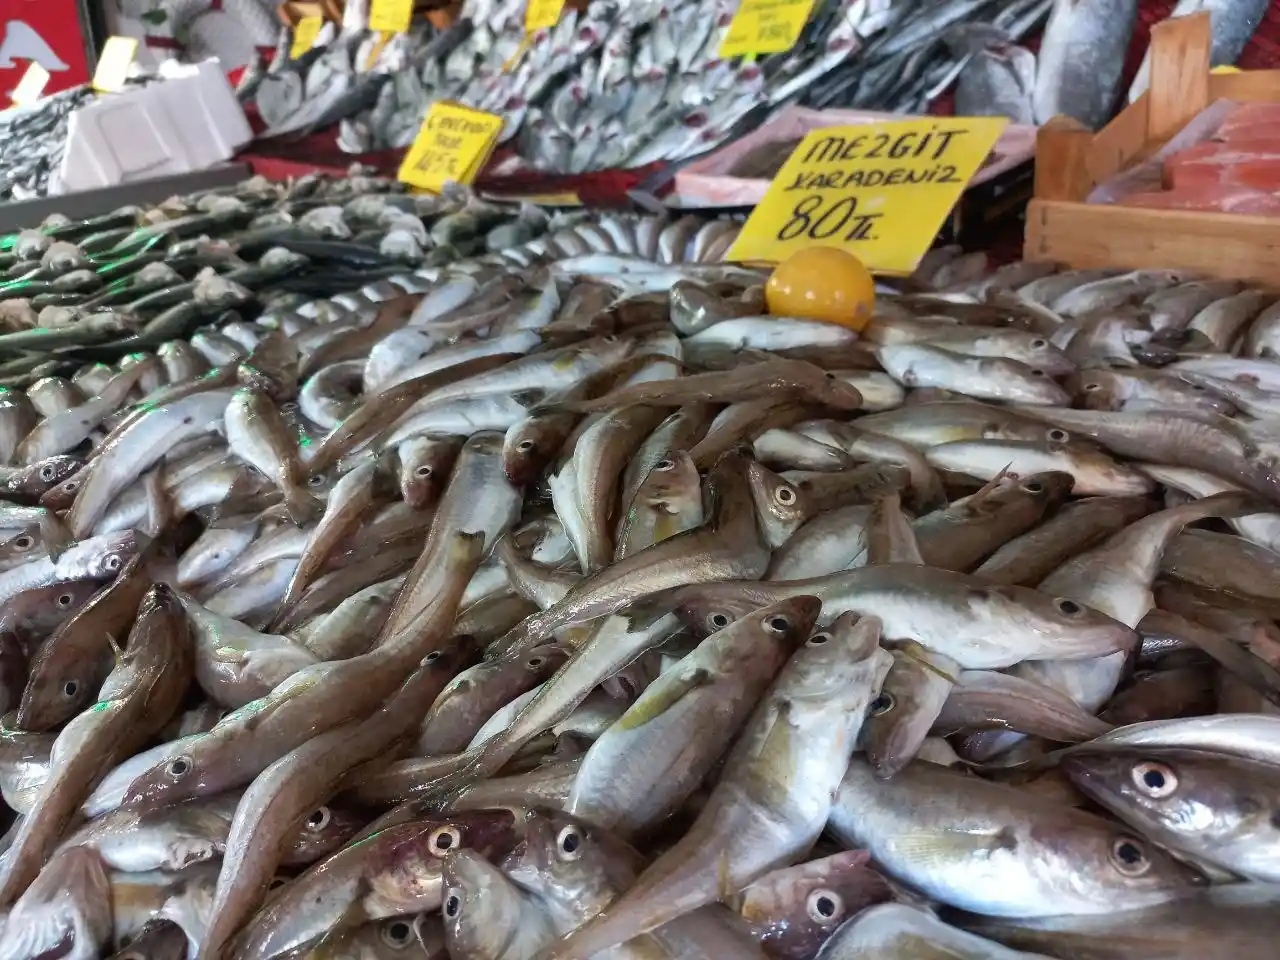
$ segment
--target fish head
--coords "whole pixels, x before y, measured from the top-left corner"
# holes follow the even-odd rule
[[[810,513],[809,504],[799,488],[757,461],[752,459],[747,461],[747,477],[758,523],[771,547],[776,548],[782,546],[803,523]]]
[[[533,483],[542,473],[563,442],[563,431],[556,423],[564,418],[554,414],[540,415],[535,413],[512,426],[505,434],[502,454],[504,472],[511,483],[521,486]]]
[[[1041,513],[1065,501],[1073,488],[1075,481],[1073,475],[1065,471],[1047,471],[1027,475],[1018,481],[1001,484],[989,493],[976,495],[969,503],[982,513],[992,514],[1024,504],[1036,505]],[[980,500],[978,504],[971,504],[973,500]]]
[[[878,694],[871,702],[861,733],[861,744],[868,760],[878,776],[884,779],[892,778],[912,760],[936,719],[936,710],[928,709],[927,703],[932,686],[929,669],[923,661],[900,650],[893,650],[893,662]]]
[[[975,617],[992,621],[1004,619],[1021,626],[1029,636],[1033,635],[1048,643],[1057,658],[1092,658],[1132,649],[1140,642],[1136,632],[1118,620],[1068,597],[1052,597],[1032,588],[1003,585],[988,587],[976,587],[968,591],[968,606]],[[1036,659],[1028,653],[1027,659]]]
[[[707,636],[725,628],[749,613],[768,605],[777,598],[771,593],[767,584],[743,581],[724,583],[705,583],[682,588],[673,593],[674,606],[681,621],[701,636]]]
[[[864,406],[864,399],[860,391],[852,384],[830,371],[821,371],[817,376],[811,392],[813,399],[834,409],[848,411],[859,411]]]
[[[627,844],[603,830],[592,827],[567,814],[555,812],[536,812],[529,815],[525,828],[525,836],[503,863],[503,872],[522,888],[586,919],[605,909],[632,885],[644,866],[643,858]]]
[[[443,887],[441,911],[444,922],[445,938],[450,956],[498,957],[504,955],[501,946],[519,933],[525,895],[508,880],[501,870],[482,856],[468,849],[457,849],[446,854],[442,867]]]
[[[654,465],[637,491],[636,500],[650,506],[673,514],[682,513],[691,505],[702,502],[701,477],[691,455],[684,450],[669,450]]]
[[[866,851],[853,850],[768,873],[747,887],[740,896],[739,914],[750,923],[771,957],[781,960],[804,960],[815,955],[838,926],[867,907],[892,898],[885,880],[869,866],[870,855]]]
[[[303,816],[284,853],[281,863],[288,866],[306,865],[320,860],[341,848],[367,824],[368,817],[349,807],[323,805]]]
[[[784,599],[765,608],[746,613],[727,628],[713,634],[703,642],[715,646],[715,660],[727,670],[744,677],[758,674],[764,670],[771,678],[800,646],[810,639],[814,626],[821,611],[821,602],[813,596],[798,596]]]
[[[128,530],[114,533],[102,538],[102,543],[87,559],[86,573],[92,577],[103,579],[115,578],[143,548],[143,537],[135,531]]]
[[[1086,409],[1108,411],[1120,411],[1132,393],[1132,385],[1129,378],[1122,373],[1103,368],[1083,370],[1067,380],[1066,385],[1071,394],[1077,398],[1079,405]]]
[[[1135,748],[1101,748],[1073,750],[1062,758],[1061,768],[1075,787],[1132,826],[1157,839],[1174,838],[1180,834],[1192,834],[1202,838],[1243,839],[1252,833],[1273,831],[1277,816],[1273,799],[1280,776],[1273,768],[1251,761],[1200,750],[1167,747]]]
[[[879,647],[882,624],[878,618],[847,612],[838,617],[827,627],[814,632],[796,652],[787,665],[785,677],[788,698],[793,701],[804,699],[837,705],[845,703],[850,711],[866,705],[868,683],[878,690],[891,663],[891,656]]]
[[[60,454],[46,458],[23,469],[16,479],[12,482],[7,492],[12,499],[39,499],[52,489],[68,480],[83,469],[85,463],[82,457],[64,454]]]

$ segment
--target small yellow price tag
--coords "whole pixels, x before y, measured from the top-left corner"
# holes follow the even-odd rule
[[[37,62],[32,61],[19,82],[11,92],[10,97],[12,103],[21,106],[29,105],[37,101],[42,95],[50,79],[50,73]]]
[[[1008,121],[1003,118],[948,117],[812,130],[801,142],[772,181],[765,196],[753,212],[725,259],[733,261],[779,261],[808,246],[831,246],[851,252],[872,270],[890,274],[909,274],[932,243],[945,218],[990,153]]]
[[[1239,68],[1231,65],[1222,65],[1217,67],[1212,68],[1210,72],[1213,74],[1224,75],[1234,74],[1242,72]]]
[[[561,17],[566,0],[528,0],[525,22],[526,32],[530,33],[542,29],[549,29],[555,27]]]
[[[124,88],[130,68],[135,58],[138,47],[138,40],[132,37],[112,36],[105,43],[96,68],[92,83],[93,88],[100,92],[119,92]]]
[[[311,50],[315,43],[316,38],[324,23],[324,17],[318,16],[304,16],[294,28],[290,55],[291,59],[297,59]]]
[[[414,11],[414,0],[372,0],[368,25],[370,30],[392,33],[404,33],[409,31]]]
[[[406,155],[398,174],[399,181],[437,193],[451,180],[465,185],[473,182],[491,153],[505,122],[501,116],[476,111],[453,103],[437,102],[430,108],[417,137]]]
[[[796,45],[816,0],[741,0],[718,53],[722,59],[745,56],[785,52]]]

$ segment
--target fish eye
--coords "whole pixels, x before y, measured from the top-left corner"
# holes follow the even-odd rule
[[[785,617],[780,615],[776,615],[767,619],[764,625],[770,632],[780,634],[785,632],[790,628],[791,624],[789,620]]]
[[[831,638],[831,634],[827,632],[818,632],[808,639],[808,646],[814,647],[826,644]]]
[[[296,412],[299,408],[297,403],[291,401],[281,404],[279,409],[282,413],[289,414]]]
[[[774,499],[779,503],[785,505],[791,505],[795,503],[797,499],[796,492],[791,487],[781,486],[775,490]]]
[[[40,479],[48,481],[54,478],[55,471],[52,465],[47,464],[40,469],[39,474]]]
[[[421,465],[414,472],[417,477],[425,478],[431,476],[433,472],[433,468],[429,465]]]
[[[321,806],[310,814],[306,821],[306,829],[310,831],[317,832],[322,830],[330,824],[331,820],[331,810],[326,806]]]
[[[1042,482],[1035,480],[1028,480],[1023,485],[1023,489],[1027,492],[1035,494],[1043,492],[1044,486]]]
[[[171,760],[165,767],[165,771],[169,777],[175,780],[181,779],[191,771],[193,763],[189,757],[181,756]]]
[[[892,693],[882,692],[870,703],[870,716],[877,717],[884,715],[893,710],[896,706],[896,698]]]
[[[824,889],[812,891],[807,899],[806,908],[809,918],[820,924],[827,924],[839,918],[844,912],[844,905],[841,897],[833,891]]]
[[[1079,615],[1084,611],[1083,606],[1074,600],[1067,598],[1056,598],[1054,603],[1058,611],[1065,616],[1072,617]]]
[[[1033,369],[1030,371],[1033,376],[1044,378],[1042,377],[1046,377],[1046,373],[1042,370],[1037,369]]]
[[[107,570],[111,572],[114,572],[119,570],[121,566],[121,559],[117,556],[113,555],[106,558],[104,565]]]
[[[669,471],[675,468],[676,465],[674,461],[670,459],[663,459],[656,463],[653,468],[656,471]]]
[[[1083,388],[1085,391],[1092,392],[1102,389],[1102,384],[1096,381],[1091,381],[1084,384]]]
[[[529,439],[523,439],[517,445],[517,450],[521,452],[529,452],[535,448],[535,444],[533,440]]]
[[[402,948],[409,944],[413,934],[412,927],[404,921],[396,920],[384,925],[380,931],[380,937],[387,946],[397,949]]]
[[[78,481],[74,480],[69,480],[63,485],[65,490],[68,492],[74,491],[78,486]]]
[[[309,477],[307,481],[307,484],[312,487],[316,487],[320,486],[324,483],[324,479],[323,475],[317,474]]]
[[[1042,349],[1048,346],[1048,343],[1045,339],[1039,338],[1031,340],[1029,345],[1033,349]]]
[[[1070,440],[1070,434],[1066,431],[1059,428],[1055,428],[1048,431],[1046,435],[1051,442],[1064,443]]]
[[[575,826],[565,826],[559,833],[556,840],[557,853],[561,860],[574,861],[582,856],[582,845],[584,838],[582,832]]]
[[[428,844],[430,851],[437,856],[442,856],[450,850],[462,846],[462,837],[460,831],[454,826],[444,826],[433,831],[429,837]]]
[[[529,658],[526,662],[527,667],[531,669],[538,669],[546,660],[540,656],[534,656]]]
[[[825,372],[825,378],[829,380],[835,380],[836,378],[835,374],[831,372]]]
[[[64,593],[59,595],[55,599],[56,605],[63,608],[69,607],[73,603],[74,599],[73,595],[69,593]]]
[[[710,615],[709,622],[715,629],[722,629],[728,626],[730,622],[729,616],[721,612]]]
[[[32,538],[24,535],[19,537],[14,540],[14,545],[17,549],[24,550],[28,549],[32,546],[34,542]]]
[[[425,656],[422,662],[424,664],[432,664],[440,660],[442,655],[440,650],[435,650]]]
[[[1137,877],[1146,873],[1151,869],[1151,864],[1146,855],[1144,847],[1138,840],[1128,837],[1120,837],[1113,842],[1111,849],[1111,859],[1113,864],[1118,871],[1126,876]]]
[[[68,699],[74,698],[79,690],[79,683],[75,680],[69,680],[64,683],[62,690],[64,696]]]
[[[460,898],[454,894],[450,894],[446,900],[444,906],[444,912],[447,917],[453,918],[457,916],[460,910],[461,904]]]
[[[272,878],[268,886],[268,890],[275,890],[285,885],[288,881],[286,877],[278,875]]]
[[[1134,767],[1131,774],[1134,784],[1139,791],[1154,799],[1161,799],[1174,793],[1178,786],[1178,778],[1172,769],[1164,764],[1152,762],[1142,762]]]

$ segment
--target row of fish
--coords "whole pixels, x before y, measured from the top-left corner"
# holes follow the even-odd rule
[[[153,957],[750,958],[865,957],[1270,958],[1280,880],[1277,633],[1280,487],[1274,436],[1280,308],[1266,292],[1166,271],[1066,271],[1028,262],[989,270],[984,256],[935,250],[858,336],[840,327],[763,314],[762,271],[720,263],[738,224],[601,214],[514,247],[388,281],[400,292],[366,289],[364,305],[278,306],[101,363],[70,327],[56,359],[64,374],[14,386],[0,404],[0,695],[0,793],[16,816],[0,866],[0,957]]]
[[[56,191],[57,173],[61,167],[71,114],[93,96],[89,86],[78,86],[43,98],[30,105],[11,108],[0,113],[0,201],[18,201],[34,199]]]

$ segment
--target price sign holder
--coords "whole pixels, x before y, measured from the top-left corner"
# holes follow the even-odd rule
[[[397,179],[412,186],[438,193],[448,181],[471,184],[488,159],[504,126],[504,119],[500,116],[470,109],[454,103],[438,102],[432,105],[414,142],[400,167]]]
[[[527,33],[532,33],[541,29],[549,29],[555,27],[561,18],[565,4],[565,0],[529,0],[526,9],[525,28]]]
[[[92,80],[93,89],[100,92],[120,92],[125,86],[130,68],[136,55],[139,41],[134,37],[112,36],[105,43]]]
[[[724,59],[785,52],[796,46],[816,0],[741,0],[720,48],[719,56]]]
[[[324,23],[324,17],[317,15],[302,17],[294,27],[290,55],[291,59],[297,59],[311,50]]]
[[[10,98],[13,104],[20,106],[25,106],[35,103],[42,95],[50,79],[50,74],[39,62],[32,61],[20,80],[10,94]]]
[[[821,128],[810,132],[786,161],[727,254],[726,260],[778,262],[808,246],[830,246],[850,251],[875,272],[909,275],[935,238],[947,216],[993,148],[1008,121],[1002,118],[957,117]]]
[[[370,30],[388,33],[407,33],[411,27],[414,10],[414,0],[372,0],[368,24]]]

